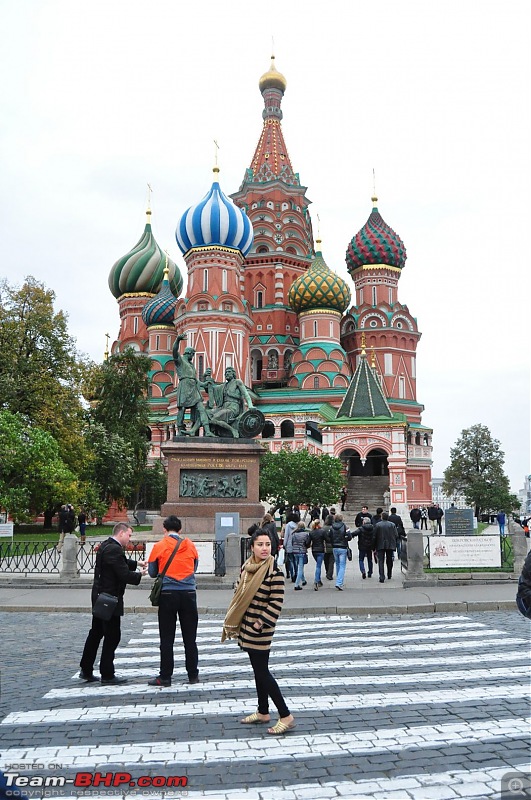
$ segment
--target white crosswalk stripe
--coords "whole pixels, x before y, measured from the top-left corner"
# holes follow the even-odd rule
[[[436,615],[410,618],[366,619],[324,615],[317,618],[289,618],[280,621],[271,653],[271,667],[298,722],[295,730],[283,738],[267,735],[267,725],[241,726],[238,720],[257,706],[248,656],[232,642],[220,644],[221,618],[202,618],[198,632],[201,684],[183,684],[182,645],[177,636],[174,684],[169,688],[147,687],[146,678],[157,675],[159,661],[157,621],[148,617],[117,652],[117,671],[133,681],[118,687],[75,683],[47,691],[39,708],[28,708],[8,714],[0,721],[1,731],[12,731],[0,755],[0,768],[19,763],[59,764],[70,779],[78,770],[100,771],[127,770],[134,775],[188,776],[187,797],[227,800],[291,800],[365,797],[416,800],[456,798],[495,799],[506,774],[528,772],[525,750],[529,747],[529,644],[524,628],[496,629],[484,623],[482,616]],[[143,791],[142,798],[182,798],[183,791],[164,789],[164,793]],[[87,796],[87,788],[73,790],[71,782],[60,796],[73,800]]]

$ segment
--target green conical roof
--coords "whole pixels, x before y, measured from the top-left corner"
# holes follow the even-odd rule
[[[341,417],[358,418],[385,417],[391,418],[393,416],[376,375],[368,363],[363,350],[358,365],[342,403],[337,413],[337,418]]]

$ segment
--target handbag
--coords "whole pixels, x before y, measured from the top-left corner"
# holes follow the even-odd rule
[[[352,551],[350,547],[350,546],[347,545],[347,557],[348,561],[352,561],[353,557]]]
[[[162,587],[163,579],[181,543],[181,538],[177,542],[175,547],[162,572],[156,577],[150,592],[149,598],[151,605],[156,607],[159,606]]]
[[[281,567],[284,566],[285,562],[285,551],[283,548],[279,550],[277,561],[277,566]]]
[[[110,620],[118,603],[118,597],[104,592],[101,592],[97,597],[92,610],[92,614],[97,618],[106,621]]]

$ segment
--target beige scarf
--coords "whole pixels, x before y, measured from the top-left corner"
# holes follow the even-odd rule
[[[239,634],[241,622],[248,608],[265,578],[274,565],[274,557],[270,556],[263,561],[256,562],[252,555],[243,565],[240,579],[231,602],[227,611],[223,626],[221,641],[226,639],[237,638]]]

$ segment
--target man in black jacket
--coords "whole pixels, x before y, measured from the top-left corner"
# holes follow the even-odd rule
[[[112,617],[108,621],[92,616],[92,624],[84,648],[80,663],[80,678],[88,682],[96,681],[93,670],[100,642],[103,641],[100,665],[101,680],[102,684],[110,685],[126,683],[127,679],[116,676],[114,670],[114,656],[121,637],[121,617],[124,613],[123,598],[127,584],[138,585],[145,570],[145,562],[139,562],[144,572],[137,572],[137,562],[126,557],[124,549],[129,544],[132,533],[131,527],[126,523],[119,523],[114,526],[112,535],[100,545],[96,558],[92,596],[93,607],[99,593],[104,592],[119,598]]]
[[[391,512],[389,515],[389,521],[395,524],[398,533],[397,544],[397,556],[400,557],[401,547],[401,540],[406,538],[406,534],[402,519],[397,513],[396,507],[392,507],[390,510]]]
[[[379,582],[383,583],[385,579],[384,572],[384,561],[387,567],[387,575],[388,581],[392,576],[394,550],[396,551],[398,534],[395,524],[389,521],[387,512],[382,512],[381,519],[374,527],[375,541],[375,546],[378,554]]]
[[[359,565],[363,579],[372,577],[373,571],[373,552],[375,548],[374,531],[374,527],[371,521],[371,517],[368,515],[362,518],[362,525],[353,532],[353,537],[358,537]],[[367,559],[368,567],[368,572],[365,571],[365,558]]]

